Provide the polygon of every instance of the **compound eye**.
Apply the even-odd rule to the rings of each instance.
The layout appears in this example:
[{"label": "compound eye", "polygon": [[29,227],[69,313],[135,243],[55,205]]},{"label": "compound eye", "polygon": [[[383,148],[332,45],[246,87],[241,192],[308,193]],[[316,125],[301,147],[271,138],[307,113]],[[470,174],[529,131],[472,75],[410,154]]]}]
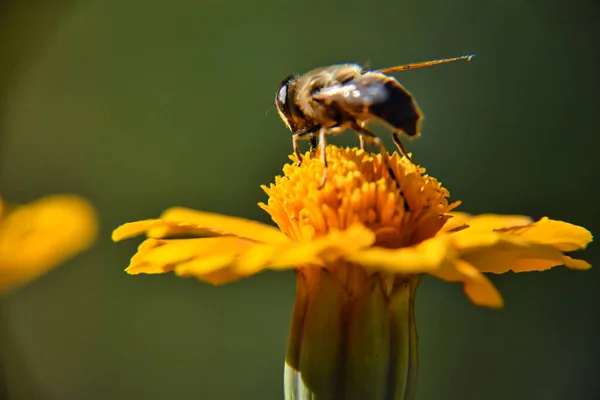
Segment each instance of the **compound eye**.
[{"label": "compound eye", "polygon": [[277,95],[277,99],[280,104],[285,104],[287,100],[287,83],[284,83],[280,88]]},{"label": "compound eye", "polygon": [[294,81],[294,76],[290,75],[282,82],[276,96],[276,102],[281,105],[285,105],[287,103],[289,91],[288,88],[290,82]]}]

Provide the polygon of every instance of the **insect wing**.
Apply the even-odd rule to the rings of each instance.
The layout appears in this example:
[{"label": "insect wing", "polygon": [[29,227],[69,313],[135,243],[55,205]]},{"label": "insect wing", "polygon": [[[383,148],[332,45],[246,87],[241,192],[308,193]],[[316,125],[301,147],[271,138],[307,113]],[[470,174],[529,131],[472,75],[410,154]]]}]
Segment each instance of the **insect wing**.
[{"label": "insect wing", "polygon": [[359,112],[364,110],[374,104],[379,104],[385,102],[389,96],[387,88],[380,78],[375,76],[364,75],[351,80],[343,85],[331,86],[323,89],[313,97],[316,99],[328,103],[335,103],[345,109]]}]

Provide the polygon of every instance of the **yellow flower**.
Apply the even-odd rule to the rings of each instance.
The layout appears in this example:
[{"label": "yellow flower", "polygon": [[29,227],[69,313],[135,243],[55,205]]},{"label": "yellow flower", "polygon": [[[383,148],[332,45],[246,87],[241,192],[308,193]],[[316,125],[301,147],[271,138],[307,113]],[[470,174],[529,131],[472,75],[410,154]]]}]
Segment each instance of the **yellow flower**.
[{"label": "yellow flower", "polygon": [[323,189],[318,189],[323,173],[321,159],[309,159],[307,153],[301,166],[295,166],[295,156],[269,187],[262,187],[270,198],[261,207],[270,214],[279,229],[253,221],[181,208],[168,209],[160,218],[124,224],[112,233],[115,241],[146,233],[149,237],[140,246],[126,270],[129,274],[174,272],[181,276],[193,276],[214,284],[221,284],[252,275],[264,269],[295,269],[297,273],[297,293],[286,359],[286,399],[331,398],[408,399],[413,395],[416,379],[416,335],[413,310],[414,296],[420,275],[426,273],[451,282],[461,282],[468,297],[477,305],[502,307],[502,297],[484,273],[539,271],[562,265],[575,269],[590,268],[586,262],[568,257],[563,253],[584,248],[592,239],[591,233],[581,227],[545,218],[535,222],[524,216],[470,215],[451,212],[459,203],[448,203],[449,192],[423,169],[394,154],[389,161],[395,180],[379,155],[356,149],[345,149],[329,146],[326,150],[329,166],[327,183]]},{"label": "yellow flower", "polygon": [[[147,232],[149,237],[140,247],[127,270],[129,274],[175,272],[182,276],[194,276],[214,284],[226,283],[255,273],[266,268],[278,269],[329,265],[333,262],[343,260],[364,266],[369,270],[399,274],[428,273],[446,280],[463,282],[468,296],[477,304],[495,307],[502,306],[502,298],[482,272],[501,273],[545,270],[558,265],[579,269],[589,269],[587,262],[572,259],[562,253],[584,248],[592,239],[590,232],[578,226],[545,218],[533,223],[527,216],[471,215],[450,212],[459,203],[448,204],[449,193],[436,179],[425,174],[423,169],[394,154],[391,160],[403,194],[381,163],[381,157],[355,149],[342,149],[330,146],[327,150],[331,179],[322,190],[317,190],[323,167],[319,159],[306,160],[300,168],[292,164],[284,166],[284,177],[276,177],[276,183],[264,188],[269,197],[268,205],[258,204],[269,213],[281,231],[267,225],[238,218],[180,208],[168,209],[161,218],[125,224],[114,231],[113,239],[117,241]],[[187,239],[164,239],[180,235],[214,236],[209,238]]]},{"label": "yellow flower", "polygon": [[0,293],[28,282],[38,277],[72,257],[90,247],[97,235],[97,218],[92,206],[86,201],[73,195],[53,195],[38,200],[29,204],[12,207],[8,207],[0,197]]}]

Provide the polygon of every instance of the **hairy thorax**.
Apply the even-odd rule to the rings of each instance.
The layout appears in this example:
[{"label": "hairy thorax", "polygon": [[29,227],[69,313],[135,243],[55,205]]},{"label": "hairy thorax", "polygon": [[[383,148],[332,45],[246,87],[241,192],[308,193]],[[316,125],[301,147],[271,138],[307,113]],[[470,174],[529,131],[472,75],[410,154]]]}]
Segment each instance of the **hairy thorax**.
[{"label": "hairy thorax", "polygon": [[334,126],[338,122],[341,111],[314,98],[322,89],[334,86],[340,86],[349,81],[361,75],[363,69],[360,65],[354,64],[343,64],[314,70],[301,77],[296,84],[297,104],[305,116],[313,120],[317,124],[324,126]]}]

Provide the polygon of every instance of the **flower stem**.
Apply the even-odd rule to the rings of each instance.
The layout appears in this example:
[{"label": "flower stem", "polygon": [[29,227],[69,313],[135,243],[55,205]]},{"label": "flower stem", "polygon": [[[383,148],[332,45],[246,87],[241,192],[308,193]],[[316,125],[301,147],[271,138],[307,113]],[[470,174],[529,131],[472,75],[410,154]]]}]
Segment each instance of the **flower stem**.
[{"label": "flower stem", "polygon": [[368,275],[361,267],[346,264],[327,269],[307,268],[298,269],[296,299],[293,313],[285,364],[285,400],[336,400],[340,399],[405,400],[412,399],[415,390],[417,370],[417,341],[414,314],[415,291],[419,280],[418,276],[387,276],[379,274]]}]

